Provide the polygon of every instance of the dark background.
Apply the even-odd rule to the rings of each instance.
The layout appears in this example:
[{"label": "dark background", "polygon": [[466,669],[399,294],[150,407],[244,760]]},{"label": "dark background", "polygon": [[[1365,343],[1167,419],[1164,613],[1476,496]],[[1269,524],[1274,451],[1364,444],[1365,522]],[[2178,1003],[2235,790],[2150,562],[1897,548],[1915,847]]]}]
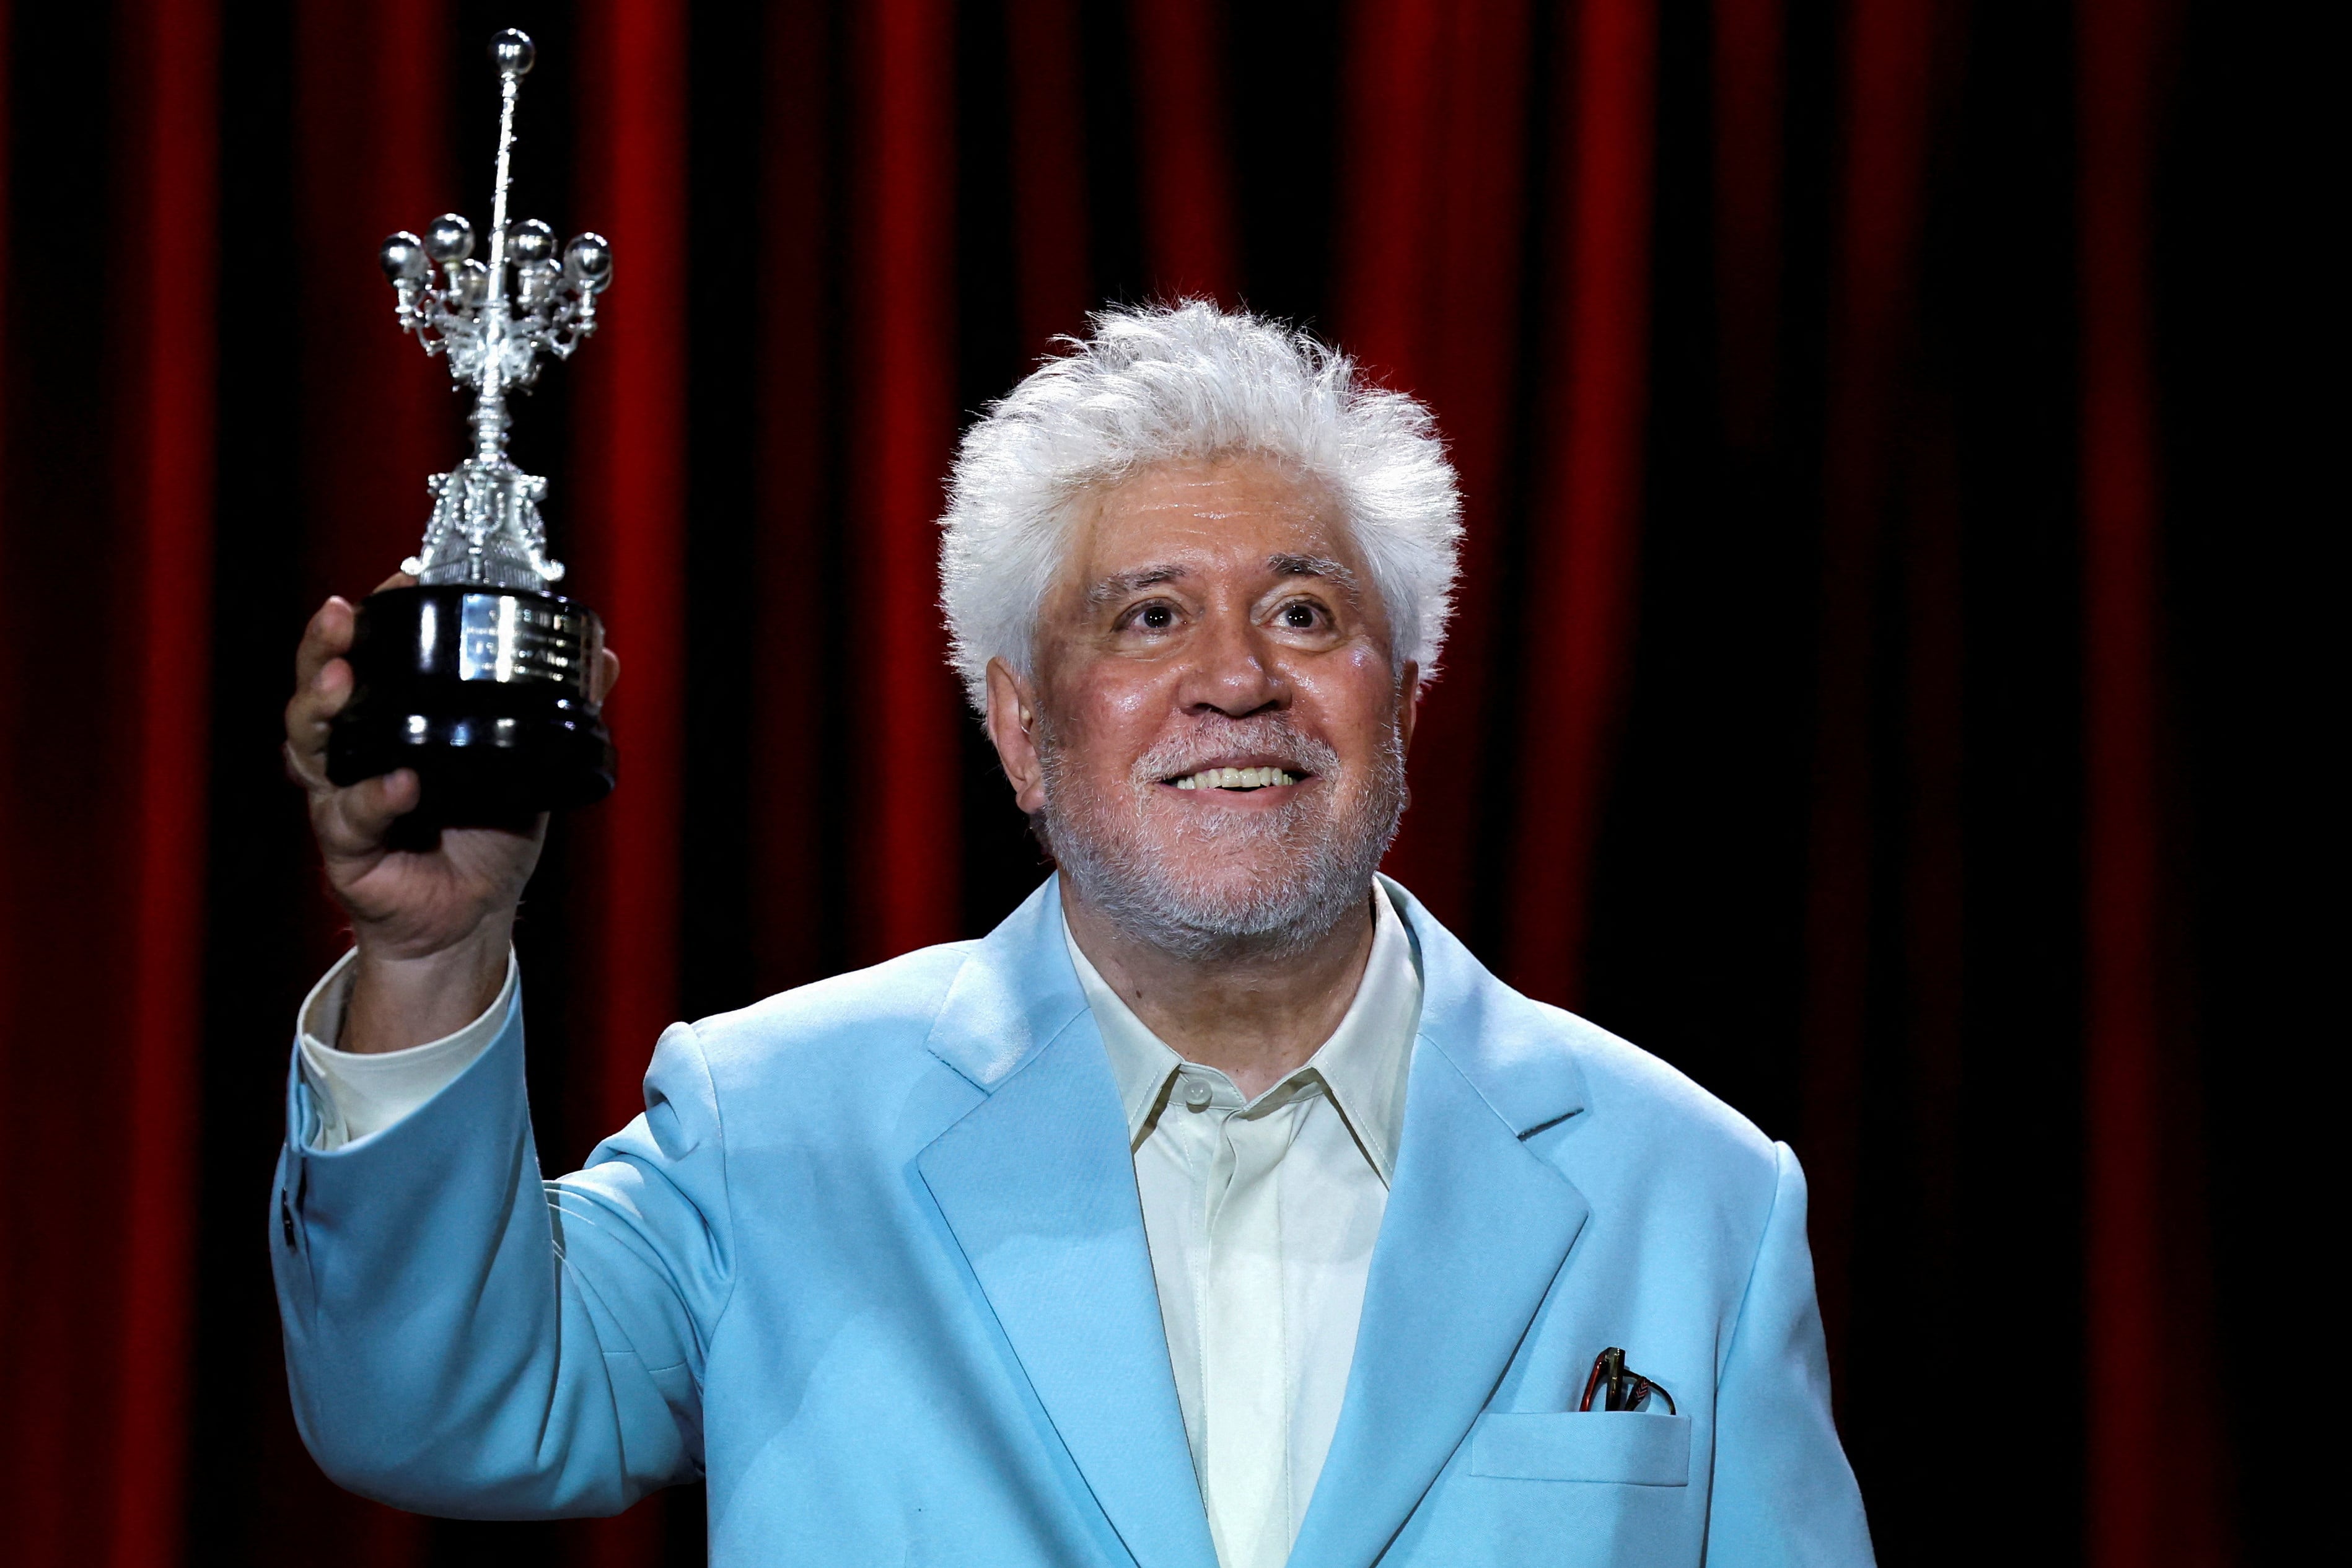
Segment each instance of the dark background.
[{"label": "dark background", "polygon": [[486,221],[494,27],[523,25],[541,47],[523,103],[518,210],[611,235],[620,260],[605,332],[526,402],[515,454],[552,476],[555,544],[624,654],[621,792],[555,831],[521,933],[541,1159],[561,1169],[625,1116],[658,1026],[993,923],[1045,873],[945,669],[930,612],[929,523],[954,431],[1095,302],[1203,293],[1307,324],[1433,402],[1465,475],[1472,533],[1456,632],[1414,763],[1415,808],[1390,865],[1507,977],[1663,1054],[1803,1157],[1843,1426],[1885,1563],[2200,1563],[2284,1556],[2312,1460],[2283,1431],[2311,1356],[2288,1304],[2302,1257],[2323,1023],[2316,739],[2342,713],[2315,690],[2336,497],[2314,486],[2326,412],[2297,370],[2341,355],[2311,235],[2342,183],[2305,176],[2326,125],[2306,37],[2255,8],[2196,0],[1420,0],[1281,6],[963,0],[751,8],[659,0],[397,6],[119,0],[6,10],[0,492],[0,1007],[15,1156],[0,1202],[0,1523],[16,1563],[528,1563],[698,1561],[700,1494],[674,1492],[614,1523],[483,1525],[414,1520],[336,1491],[302,1454],[285,1401],[261,1224],[294,1006],[341,942],[274,749],[292,641],[324,592],[362,593],[415,545],[425,475],[459,453],[446,376],[395,334],[373,246],[451,205]]}]

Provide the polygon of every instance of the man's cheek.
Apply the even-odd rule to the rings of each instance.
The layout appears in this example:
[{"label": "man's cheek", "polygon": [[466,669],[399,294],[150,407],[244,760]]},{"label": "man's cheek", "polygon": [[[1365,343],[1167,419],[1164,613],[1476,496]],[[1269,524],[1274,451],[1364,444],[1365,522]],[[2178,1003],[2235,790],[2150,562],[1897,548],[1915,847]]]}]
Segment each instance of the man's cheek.
[{"label": "man's cheek", "polygon": [[1080,672],[1059,695],[1055,728],[1074,759],[1090,760],[1101,752],[1121,750],[1126,737],[1136,728],[1148,707],[1129,686],[1104,672]]},{"label": "man's cheek", "polygon": [[1106,737],[1137,737],[1157,731],[1172,707],[1165,682],[1155,680],[1119,679],[1115,676],[1104,679],[1096,688],[1095,700],[1091,705],[1097,726]]}]

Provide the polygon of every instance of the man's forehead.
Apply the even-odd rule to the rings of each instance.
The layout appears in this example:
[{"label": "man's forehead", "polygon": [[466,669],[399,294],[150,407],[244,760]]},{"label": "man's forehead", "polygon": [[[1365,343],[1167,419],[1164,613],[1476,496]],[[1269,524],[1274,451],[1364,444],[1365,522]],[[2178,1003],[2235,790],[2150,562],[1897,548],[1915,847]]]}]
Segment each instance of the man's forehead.
[{"label": "man's forehead", "polygon": [[[1101,604],[1160,585],[1184,585],[1205,575],[1196,563],[1179,559],[1098,575],[1085,585],[1088,601]],[[1270,552],[1259,563],[1266,576],[1276,578],[1318,578],[1352,595],[1360,581],[1354,570],[1333,556],[1286,550]]]}]

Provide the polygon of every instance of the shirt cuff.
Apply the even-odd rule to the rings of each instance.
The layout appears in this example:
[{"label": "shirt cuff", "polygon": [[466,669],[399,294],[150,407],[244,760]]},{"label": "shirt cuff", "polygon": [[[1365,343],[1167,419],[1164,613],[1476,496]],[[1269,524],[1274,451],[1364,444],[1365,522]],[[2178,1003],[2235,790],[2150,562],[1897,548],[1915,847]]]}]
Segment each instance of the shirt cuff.
[{"label": "shirt cuff", "polygon": [[498,1037],[519,988],[519,966],[510,947],[505,979],[497,998],[484,1013],[455,1033],[412,1048],[383,1053],[347,1052],[335,1048],[348,1005],[355,951],[344,954],[314,988],[299,1009],[299,1053],[301,1078],[311,1092],[319,1124],[310,1147],[325,1153],[389,1127],[411,1113],[457,1077]]}]

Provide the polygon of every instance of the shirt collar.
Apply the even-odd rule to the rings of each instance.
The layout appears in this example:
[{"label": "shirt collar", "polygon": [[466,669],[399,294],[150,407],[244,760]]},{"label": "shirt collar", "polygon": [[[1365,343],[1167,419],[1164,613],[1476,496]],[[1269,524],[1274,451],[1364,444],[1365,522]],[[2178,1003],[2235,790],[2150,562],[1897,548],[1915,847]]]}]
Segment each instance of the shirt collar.
[{"label": "shirt collar", "polygon": [[[1391,1176],[1402,1130],[1412,1045],[1418,1028],[1423,986],[1412,941],[1387,888],[1376,883],[1373,892],[1375,928],[1371,952],[1349,1008],[1334,1032],[1285,1085],[1310,1073],[1317,1075],[1385,1184]],[[1109,1060],[1133,1143],[1140,1139],[1184,1060],[1150,1030],[1099,974],[1075,940],[1064,915],[1065,941]]]}]

